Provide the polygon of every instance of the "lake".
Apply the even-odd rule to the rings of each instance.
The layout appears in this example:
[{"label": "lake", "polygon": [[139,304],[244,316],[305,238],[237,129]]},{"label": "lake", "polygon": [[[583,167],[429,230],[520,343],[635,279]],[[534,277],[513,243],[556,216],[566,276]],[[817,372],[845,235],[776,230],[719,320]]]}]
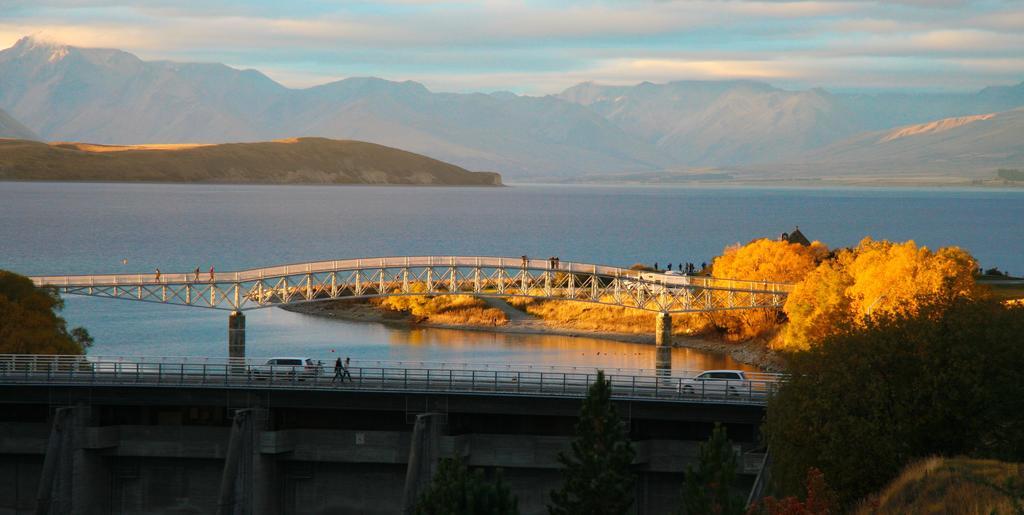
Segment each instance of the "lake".
[{"label": "lake", "polygon": [[[981,189],[855,188],[828,189],[732,187],[519,185],[505,188],[173,185],[131,184],[0,183],[0,267],[24,274],[152,272],[158,266],[164,273],[214,267],[219,271],[306,261],[397,255],[526,255],[621,266],[709,261],[727,245],[778,235],[797,226],[808,237],[835,247],[855,245],[862,238],[913,240],[932,248],[954,244],[969,250],[985,268],[994,266],[1018,274],[1024,271],[1024,192]],[[652,367],[654,347],[581,338],[426,329],[407,330],[380,325],[329,320],[274,309],[247,312],[247,349],[249,356],[306,355],[326,360],[340,353],[361,360],[475,361],[611,367]],[[226,312],[101,299],[68,297],[64,314],[71,325],[85,325],[97,340],[91,354],[226,355]],[[736,366],[727,358],[676,348],[672,360],[674,368],[698,369]]]}]

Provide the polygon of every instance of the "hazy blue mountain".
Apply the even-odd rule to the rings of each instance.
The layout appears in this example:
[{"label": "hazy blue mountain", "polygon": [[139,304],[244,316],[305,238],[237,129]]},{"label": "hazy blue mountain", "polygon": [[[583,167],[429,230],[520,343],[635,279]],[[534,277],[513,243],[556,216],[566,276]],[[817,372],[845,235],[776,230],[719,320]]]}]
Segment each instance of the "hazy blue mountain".
[{"label": "hazy blue mountain", "polygon": [[405,149],[478,170],[494,170],[515,176],[596,173],[623,170],[653,170],[669,164],[669,159],[650,145],[635,138],[587,108],[552,97],[433,93],[417,82],[395,82],[372,78],[353,78],[302,90],[289,89],[253,70],[240,71],[223,65],[142,61],[128,53],[116,50],[74,48],[25,38],[0,54],[0,106],[39,130],[44,139],[118,144],[251,141],[300,136],[357,139]]},{"label": "hazy blue mountain", "polygon": [[654,169],[669,163],[654,147],[626,133],[604,118],[584,107],[551,97],[532,97],[505,95],[434,93],[415,82],[393,82],[371,78],[353,78],[294,92],[286,103],[279,104],[269,118],[282,121],[277,125],[284,134],[310,134],[383,143],[427,155],[473,169],[495,170],[515,176],[599,173],[622,169],[635,170]]},{"label": "hazy blue mountain", "polygon": [[12,117],[4,110],[0,108],[0,138],[31,140],[37,140],[40,138],[33,131]]},{"label": "hazy blue mountain", "polygon": [[415,81],[396,82],[373,78],[352,78],[305,89],[290,89],[253,70],[237,70],[224,65],[144,61],[118,50],[76,48],[25,38],[0,53],[0,107],[47,139],[117,144],[256,141],[303,136],[361,140],[409,150],[471,169],[501,171],[507,178],[579,176],[800,161],[808,154],[866,133],[951,117],[1008,111],[1024,105],[1024,85],[989,88],[970,94],[838,94],[819,89],[792,92],[754,81],[691,81],[616,87],[585,82],[554,96],[532,97],[505,92],[468,94],[434,93]]},{"label": "hazy blue mountain", "polygon": [[883,177],[892,176],[894,171],[907,176],[992,178],[998,168],[1024,168],[1024,108],[1011,111],[949,118],[857,135],[803,155],[798,161],[780,163],[768,168],[806,176],[854,175]]},{"label": "hazy blue mountain", "polygon": [[860,133],[943,118],[1003,111],[1024,105],[1024,83],[1010,87],[991,87],[975,94],[834,94],[818,88],[806,91],[787,91],[754,81],[681,81],[664,84],[641,83],[635,86],[611,86],[583,83],[561,92],[560,98],[589,107],[630,133],[654,145],[679,164],[691,166],[725,166],[774,161],[788,157],[792,158]]},{"label": "hazy blue mountain", "polygon": [[47,140],[93,140],[106,143],[177,142],[199,142],[229,140],[257,140],[266,134],[258,115],[260,110],[286,93],[286,89],[258,72],[237,70],[220,64],[186,64],[167,62],[145,62],[128,53],[117,50],[78,48],[41,42],[31,38],[23,38],[13,47],[0,52],[0,107],[34,128]]}]

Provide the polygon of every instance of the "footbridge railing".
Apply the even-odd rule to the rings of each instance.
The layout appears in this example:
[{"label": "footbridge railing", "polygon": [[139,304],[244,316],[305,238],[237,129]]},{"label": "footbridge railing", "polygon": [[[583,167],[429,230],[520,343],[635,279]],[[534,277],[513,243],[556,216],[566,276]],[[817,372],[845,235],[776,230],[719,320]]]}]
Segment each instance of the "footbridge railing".
[{"label": "footbridge railing", "polygon": [[285,265],[230,272],[214,272],[37,276],[31,278],[37,286],[56,288],[63,293],[238,311],[335,299],[351,299],[406,295],[463,295],[571,300],[632,308],[663,313],[678,313],[780,307],[791,289],[790,284],[644,272],[609,266],[544,259],[470,256],[420,256],[371,258],[325,261]]},{"label": "footbridge railing", "polygon": [[[308,362],[302,365],[273,365],[261,360],[225,358],[165,358],[110,356],[70,356],[0,355],[0,385],[27,384],[73,386],[134,386],[180,388],[280,389],[381,392],[476,394],[504,396],[545,396],[581,398],[596,378],[596,369],[522,365],[510,367],[492,364],[470,364],[457,368],[435,368],[429,363],[390,366],[386,363],[354,363],[340,374],[318,362]],[[780,375],[749,373],[746,380],[700,382],[693,379],[697,372],[666,372],[662,373],[608,373],[614,398],[625,400],[652,400],[687,403],[764,405],[784,379]]]}]

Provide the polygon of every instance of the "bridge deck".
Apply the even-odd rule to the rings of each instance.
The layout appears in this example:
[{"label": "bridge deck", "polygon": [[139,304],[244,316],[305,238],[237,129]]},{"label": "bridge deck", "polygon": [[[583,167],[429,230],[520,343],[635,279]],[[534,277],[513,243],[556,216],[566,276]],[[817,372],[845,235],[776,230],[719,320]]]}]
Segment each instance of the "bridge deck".
[{"label": "bridge deck", "polygon": [[[433,368],[424,363],[418,366],[350,366],[350,376],[343,381],[337,379],[329,368],[260,365],[246,360],[189,359],[114,357],[0,355],[0,384],[33,384],[99,386],[127,385],[172,388],[196,388],[212,386],[240,389],[335,390],[374,392],[438,393],[508,396],[582,398],[596,377],[596,370],[569,371],[553,368],[476,366],[472,368]],[[763,405],[780,384],[781,377],[773,374],[753,374],[745,381],[694,382],[690,373],[666,373],[660,374],[638,374],[618,373],[606,374],[613,384],[613,397],[622,400],[651,400],[685,403]]]},{"label": "bridge deck", "polygon": [[57,288],[66,293],[234,310],[255,309],[270,306],[332,299],[424,294],[432,295],[461,294],[484,296],[518,296],[591,302],[661,312],[684,312],[779,307],[792,288],[791,284],[642,272],[597,264],[503,257],[465,256],[416,256],[349,259],[293,264],[229,272],[68,275],[31,277],[37,286]]}]

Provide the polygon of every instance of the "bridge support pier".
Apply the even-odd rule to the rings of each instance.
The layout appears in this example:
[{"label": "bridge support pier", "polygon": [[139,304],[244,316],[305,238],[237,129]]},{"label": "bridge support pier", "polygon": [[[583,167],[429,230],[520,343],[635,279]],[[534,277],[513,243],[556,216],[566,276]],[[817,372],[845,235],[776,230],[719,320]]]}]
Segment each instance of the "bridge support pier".
[{"label": "bridge support pier", "polygon": [[266,428],[269,415],[267,409],[257,408],[249,408],[236,411],[231,429],[220,486],[218,504],[218,515],[268,515],[280,512],[274,489],[276,461],[274,456],[264,454],[261,449],[262,433]]},{"label": "bridge support pier", "polygon": [[446,432],[446,415],[441,413],[425,413],[417,415],[412,436],[406,474],[403,499],[404,513],[411,514],[418,499],[431,482],[438,467],[438,463],[441,456],[440,442],[442,434]]},{"label": "bridge support pier", "polygon": [[243,313],[239,311],[232,311],[228,323],[228,350],[230,361],[244,361],[245,355],[245,317]]},{"label": "bridge support pier", "polygon": [[656,316],[656,346],[659,348],[667,348],[673,346],[672,333],[672,319],[670,313],[658,313]]},{"label": "bridge support pier", "polygon": [[37,494],[36,514],[75,514],[108,511],[109,507],[104,504],[105,497],[102,493],[109,490],[110,475],[97,451],[103,445],[90,430],[95,417],[92,407],[80,404],[73,407],[61,407],[56,410],[52,424]]}]

